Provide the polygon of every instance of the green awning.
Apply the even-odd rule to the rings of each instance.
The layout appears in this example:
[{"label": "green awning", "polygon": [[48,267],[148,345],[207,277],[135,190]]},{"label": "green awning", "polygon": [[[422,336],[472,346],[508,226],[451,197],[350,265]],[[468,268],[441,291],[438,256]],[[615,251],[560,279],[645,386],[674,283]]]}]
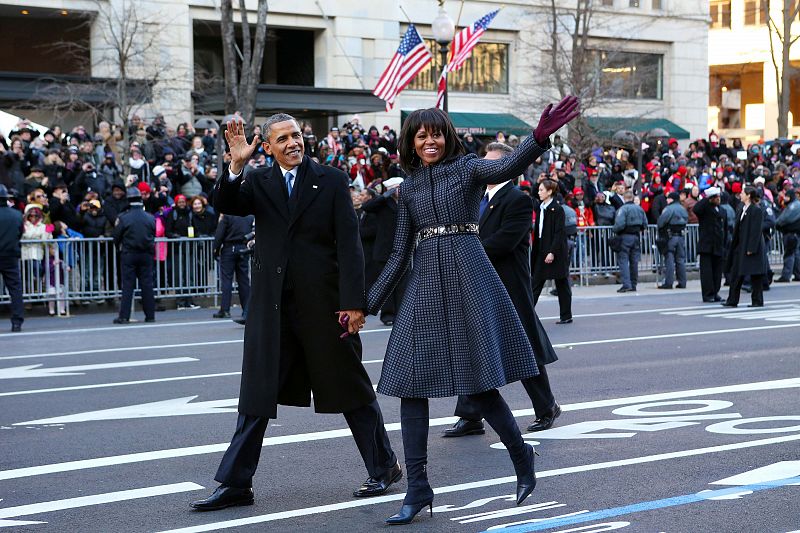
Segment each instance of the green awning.
[{"label": "green awning", "polygon": [[667,131],[671,137],[678,139],[690,139],[690,133],[669,120],[661,118],[610,117],[587,117],[586,120],[589,126],[599,135],[611,138],[618,130],[629,130],[639,134],[645,134],[654,128],[661,128]]},{"label": "green awning", "polygon": [[[511,114],[503,113],[483,113],[449,112],[449,115],[456,129],[459,134],[470,133],[477,136],[490,136],[494,137],[497,132],[501,131],[508,135],[526,136],[530,134],[533,128],[528,124],[522,120]],[[401,111],[401,122],[407,117],[411,111]]]}]

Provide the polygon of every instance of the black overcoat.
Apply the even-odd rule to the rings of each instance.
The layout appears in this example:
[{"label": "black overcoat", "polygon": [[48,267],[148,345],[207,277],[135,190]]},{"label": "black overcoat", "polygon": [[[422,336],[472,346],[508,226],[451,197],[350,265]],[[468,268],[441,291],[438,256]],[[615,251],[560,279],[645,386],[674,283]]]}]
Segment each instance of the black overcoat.
[{"label": "black overcoat", "polygon": [[[537,214],[534,229],[533,247],[531,257],[531,267],[534,280],[561,279],[566,278],[569,274],[570,256],[569,258],[567,236],[565,230],[565,214],[562,206],[553,199],[545,210],[544,221],[541,238],[539,236],[539,227],[541,223],[540,208],[537,208]],[[554,253],[554,261],[549,264],[545,263],[545,259],[548,253]]]},{"label": "black overcoat", "polygon": [[[375,394],[361,360],[361,343],[358,335],[352,335],[343,340],[339,338],[341,330],[335,311],[365,309],[364,278],[364,262],[356,214],[353,208],[346,175],[339,170],[319,165],[305,156],[295,179],[296,199],[290,214],[285,183],[279,166],[255,170],[231,182],[225,171],[215,185],[215,208],[222,213],[240,216],[255,215],[256,239],[252,273],[252,289],[244,340],[244,352],[239,405],[239,413],[275,418],[278,405],[309,406],[312,389],[316,412],[337,413],[350,411],[374,400]],[[281,298],[286,285],[293,285],[295,302],[301,313],[303,324],[295,324],[308,332],[297,346],[282,346],[293,362],[285,387],[278,391],[278,380],[281,355]]]},{"label": "black overcoat", "polygon": [[764,261],[764,240],[762,231],[763,215],[762,209],[754,204],[750,204],[743,218],[737,218],[733,233],[733,237],[726,265],[726,271],[730,272],[733,280],[738,276],[755,275],[762,275],[766,273]]},{"label": "black overcoat", "polygon": [[479,221],[479,235],[485,251],[507,291],[530,341],[538,366],[552,363],[558,359],[553,347],[534,309],[529,258],[530,252],[530,237],[533,206],[531,198],[509,182],[494,194]]},{"label": "black overcoat", "polygon": [[697,251],[701,254],[708,254],[721,257],[724,255],[727,229],[727,216],[725,210],[721,207],[712,205],[708,198],[703,198],[694,205],[692,209],[698,218],[698,229],[699,233],[697,245]]},{"label": "black overcoat", "polygon": [[383,263],[388,261],[392,251],[397,222],[397,215],[398,205],[395,199],[389,196],[381,195],[367,202],[362,205],[362,210],[375,216],[376,220],[376,232],[371,259]]}]

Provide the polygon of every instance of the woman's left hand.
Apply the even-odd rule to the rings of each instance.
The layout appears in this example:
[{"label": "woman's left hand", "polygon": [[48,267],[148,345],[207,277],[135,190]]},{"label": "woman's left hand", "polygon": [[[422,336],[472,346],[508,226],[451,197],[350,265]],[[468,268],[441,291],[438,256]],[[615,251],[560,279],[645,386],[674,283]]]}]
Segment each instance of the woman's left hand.
[{"label": "woman's left hand", "polygon": [[545,263],[550,264],[554,262],[555,257],[553,253],[548,253],[544,260]]}]

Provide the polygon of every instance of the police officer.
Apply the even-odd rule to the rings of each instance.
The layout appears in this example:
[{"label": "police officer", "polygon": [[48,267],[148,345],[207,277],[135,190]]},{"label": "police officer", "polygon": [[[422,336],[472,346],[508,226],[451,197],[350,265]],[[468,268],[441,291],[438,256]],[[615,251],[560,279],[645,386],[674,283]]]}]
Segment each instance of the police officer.
[{"label": "police officer", "polygon": [[0,273],[11,300],[11,314],[12,332],[20,332],[23,321],[23,305],[22,288],[19,264],[21,253],[20,241],[23,229],[23,219],[20,211],[9,206],[8,202],[13,199],[4,185],[0,183]]},{"label": "police officer", "polygon": [[800,281],[800,189],[796,190],[790,189],[786,191],[786,203],[784,208],[776,222],[777,229],[780,230],[783,236],[784,254],[783,259],[784,261],[781,276],[774,281],[784,283],[790,282],[794,273],[794,281]]},{"label": "police officer", "polygon": [[115,244],[121,248],[122,294],[119,316],[112,321],[116,324],[125,324],[129,322],[134,289],[138,277],[142,298],[142,304],[145,316],[145,322],[155,322],[155,306],[153,280],[155,225],[155,217],[145,211],[139,189],[132,187],[127,190],[127,197],[130,204],[130,208],[120,214],[113,232]]},{"label": "police officer", "polygon": [[621,237],[620,249],[617,253],[617,261],[620,268],[620,275],[622,282],[622,287],[616,291],[622,293],[636,291],[638,279],[638,265],[641,253],[640,246],[640,234],[647,226],[647,220],[645,211],[633,201],[634,196],[632,191],[628,190],[623,195],[624,203],[618,210],[615,216],[615,221],[612,229],[615,234]]},{"label": "police officer", "polygon": [[664,255],[665,271],[664,283],[658,286],[659,289],[673,289],[673,281],[677,270],[677,288],[686,288],[686,269],[685,262],[686,258],[685,239],[684,233],[688,219],[688,212],[680,203],[680,194],[672,191],[667,197],[667,206],[662,212],[657,221],[658,231],[664,233],[667,239],[666,247]]},{"label": "police officer", "polygon": [[700,270],[701,291],[703,302],[709,303],[722,301],[719,292],[721,286],[723,265],[727,243],[730,237],[728,227],[727,212],[721,205],[721,189],[717,187],[709,187],[705,192],[705,197],[696,203],[692,209],[698,218],[699,230],[697,248],[699,256]]},{"label": "police officer", "polygon": [[219,271],[222,296],[219,311],[213,314],[213,318],[231,318],[230,310],[232,295],[232,288],[234,273],[236,277],[240,302],[242,309],[242,318],[246,320],[250,288],[249,270],[250,250],[247,246],[247,236],[253,232],[254,216],[250,215],[243,217],[231,215],[223,215],[216,229],[214,244],[214,255],[219,258]]}]

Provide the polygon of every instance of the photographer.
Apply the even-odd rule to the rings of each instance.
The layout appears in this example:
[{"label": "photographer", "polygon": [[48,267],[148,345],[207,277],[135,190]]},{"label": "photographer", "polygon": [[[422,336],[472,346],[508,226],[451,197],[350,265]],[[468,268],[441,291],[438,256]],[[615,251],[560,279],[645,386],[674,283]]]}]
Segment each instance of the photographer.
[{"label": "photographer", "polygon": [[76,179],[74,185],[74,196],[83,198],[88,191],[94,191],[103,198],[110,190],[111,183],[104,174],[98,173],[94,164],[90,162],[86,162],[82,164],[81,170]]},{"label": "photographer", "polygon": [[220,288],[222,293],[219,311],[213,314],[213,318],[231,318],[230,309],[232,297],[232,286],[235,272],[240,302],[242,309],[242,318],[246,320],[250,288],[249,273],[249,261],[253,250],[246,245],[253,237],[253,231],[254,219],[253,215],[242,217],[230,215],[222,215],[215,234],[214,247],[214,255],[219,261]]}]

